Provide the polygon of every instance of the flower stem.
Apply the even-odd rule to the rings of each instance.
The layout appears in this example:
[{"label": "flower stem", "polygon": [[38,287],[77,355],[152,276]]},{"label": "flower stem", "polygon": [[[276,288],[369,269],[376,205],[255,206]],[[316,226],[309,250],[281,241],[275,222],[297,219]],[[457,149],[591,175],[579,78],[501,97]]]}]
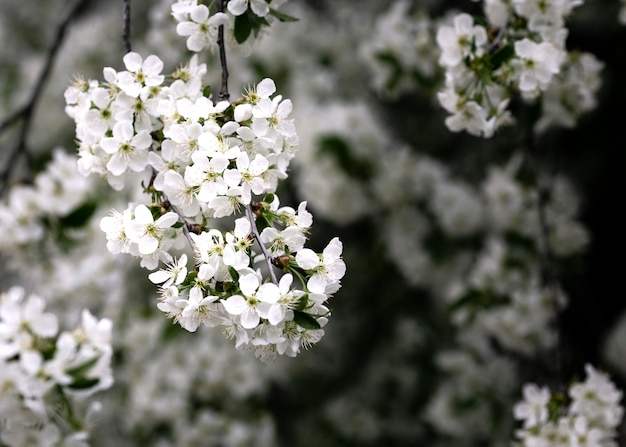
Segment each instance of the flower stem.
[{"label": "flower stem", "polygon": [[259,244],[260,248],[268,266],[271,279],[274,284],[279,285],[274,271],[271,257],[267,249],[261,239],[258,230],[252,208],[249,203],[246,207],[246,212],[247,216],[250,221],[253,234],[255,238]]}]

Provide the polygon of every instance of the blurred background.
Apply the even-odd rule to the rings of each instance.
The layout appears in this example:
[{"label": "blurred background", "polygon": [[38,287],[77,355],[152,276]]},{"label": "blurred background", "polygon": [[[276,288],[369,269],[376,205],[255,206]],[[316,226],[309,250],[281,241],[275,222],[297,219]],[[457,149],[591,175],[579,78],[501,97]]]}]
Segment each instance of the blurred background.
[{"label": "blurred background", "polygon": [[[310,245],[320,251],[334,235],[342,239],[347,273],[330,304],[333,313],[322,341],[296,358],[280,358],[268,367],[248,352],[239,352],[215,329],[202,328],[192,335],[173,325],[156,309],[156,291],[134,259],[109,254],[97,223],[113,207],[123,208],[131,193],[113,191],[100,179],[79,187],[81,200],[72,210],[50,209],[20,226],[6,216],[21,207],[10,194],[13,187],[29,185],[47,168],[55,150],[75,154],[73,121],[65,114],[64,90],[77,77],[102,80],[102,67],[123,68],[122,3],[86,0],[69,24],[24,134],[23,120],[7,123],[0,135],[1,196],[0,281],[4,289],[17,284],[46,296],[61,319],[74,324],[81,307],[113,320],[115,344],[114,387],[99,396],[104,409],[95,423],[94,446],[124,445],[187,446],[509,446],[514,426],[512,410],[526,381],[561,387],[582,376],[586,362],[608,372],[622,389],[626,382],[626,319],[621,280],[622,256],[626,249],[620,206],[626,190],[624,132],[626,61],[626,28],[618,22],[620,2],[596,0],[577,7],[567,21],[567,50],[593,55],[601,64],[592,107],[568,127],[553,126],[537,134],[530,165],[523,118],[488,139],[448,131],[436,94],[443,82],[435,36],[437,27],[461,11],[482,15],[480,1],[288,1],[279,9],[300,20],[274,23],[246,49],[228,48],[231,97],[267,76],[275,80],[279,94],[293,101],[300,146],[287,181],[280,185],[281,204],[295,206],[305,200],[314,217]],[[30,100],[60,24],[71,6],[68,1],[0,1],[0,123]],[[170,14],[171,1],[132,2],[131,39],[134,52],[159,55],[168,74],[191,58]],[[554,247],[554,284],[538,281],[545,269],[537,223],[534,183],[546,180],[550,187],[549,211]],[[221,76],[216,54],[200,53],[209,70],[205,79],[217,92]],[[65,217],[87,202],[98,206],[72,224]],[[553,285],[562,291],[563,307],[555,319]],[[513,103],[514,112],[524,112],[522,103]]]}]

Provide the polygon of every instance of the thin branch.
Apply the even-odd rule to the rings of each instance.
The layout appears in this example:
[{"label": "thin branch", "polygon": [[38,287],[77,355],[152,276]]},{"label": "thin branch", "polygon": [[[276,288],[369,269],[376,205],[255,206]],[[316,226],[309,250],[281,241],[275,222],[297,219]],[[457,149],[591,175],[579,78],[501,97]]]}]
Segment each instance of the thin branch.
[{"label": "thin branch", "polygon": [[[189,243],[191,248],[195,251],[194,247],[195,247],[194,241],[193,240],[190,235],[189,225],[186,220],[184,215],[180,212],[178,208],[170,202],[168,201],[170,207],[172,211],[178,215],[179,219],[183,224],[183,231]],[[165,193],[164,196],[165,198]]]},{"label": "thin branch", "polygon": [[123,34],[122,36],[125,48],[127,53],[131,52],[130,30],[131,26],[131,19],[130,6],[131,0],[123,0]]},{"label": "thin branch", "polygon": [[[219,49],[220,60],[221,68],[221,86],[219,94],[219,100],[228,100],[230,97],[228,86],[228,79],[229,75],[227,66],[225,45],[224,38],[224,26],[219,24],[218,31],[218,35],[217,42]],[[218,12],[224,12],[224,0],[217,0],[217,6]]]},{"label": "thin branch", "polygon": [[271,279],[274,284],[278,285],[278,281],[273,268],[272,260],[271,256],[268,251],[261,239],[260,235],[258,231],[252,209],[251,204],[246,205],[246,212],[247,216],[251,223],[252,232],[260,247],[263,255],[265,259],[268,266]]},{"label": "thin branch", "polygon": [[17,142],[8,156],[6,164],[0,173],[0,196],[3,194],[7,186],[9,178],[13,169],[16,166],[19,155],[29,156],[26,149],[26,142],[32,123],[34,111],[41,97],[43,90],[51,72],[59,50],[63,43],[68,26],[81,10],[91,0],[77,0],[61,21],[58,26],[42,70],[26,104],[19,109],[0,124],[0,133],[2,132],[18,121],[22,119],[22,127],[20,130]]}]

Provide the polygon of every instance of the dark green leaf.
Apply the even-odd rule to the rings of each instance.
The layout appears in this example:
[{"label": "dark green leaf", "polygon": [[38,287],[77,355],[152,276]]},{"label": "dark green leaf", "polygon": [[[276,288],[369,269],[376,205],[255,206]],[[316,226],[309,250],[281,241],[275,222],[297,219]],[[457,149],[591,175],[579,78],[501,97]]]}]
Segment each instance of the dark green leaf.
[{"label": "dark green leaf", "polygon": [[246,41],[252,31],[252,24],[248,15],[248,11],[245,13],[235,17],[234,26],[234,35],[237,42],[241,44]]},{"label": "dark green leaf", "polygon": [[315,318],[309,314],[302,312],[294,311],[294,321],[300,326],[305,329],[313,330],[321,327]]}]

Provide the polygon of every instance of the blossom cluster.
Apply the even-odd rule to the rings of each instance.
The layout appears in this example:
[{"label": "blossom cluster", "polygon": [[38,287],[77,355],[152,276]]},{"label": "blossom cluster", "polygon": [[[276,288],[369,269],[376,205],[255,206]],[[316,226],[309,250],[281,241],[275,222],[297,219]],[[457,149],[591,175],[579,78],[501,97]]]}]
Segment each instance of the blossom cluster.
[{"label": "blossom cluster", "polygon": [[87,408],[82,408],[86,398],[101,390],[109,388],[113,382],[111,367],[111,321],[107,319],[98,320],[88,311],[83,311],[80,325],[75,330],[59,332],[59,324],[55,314],[45,312],[45,301],[38,295],[27,295],[23,288],[15,287],[0,295],[0,402],[0,419],[3,423],[0,438],[7,445],[33,445],[50,445],[63,441],[65,445],[84,445],[89,435],[89,419],[98,408],[97,402],[91,402]]},{"label": "blossom cluster", "polygon": [[[143,176],[145,190],[153,200],[148,203],[131,204],[122,212],[114,211],[102,220],[101,227],[107,236],[107,246],[112,253],[127,253],[140,258],[142,266],[154,271],[162,261],[170,265],[162,272],[153,274],[150,279],[161,285],[162,296],[159,308],[191,332],[201,324],[209,326],[225,323],[227,335],[236,339],[237,347],[253,348],[257,355],[267,360],[278,354],[297,355],[301,346],[308,346],[321,338],[329,311],[324,302],[338,290],[346,267],[341,259],[342,245],[336,238],[319,254],[304,246],[313,220],[303,201],[296,210],[289,207],[279,208],[279,198],[274,194],[279,180],[286,179],[288,166],[299,143],[291,114],[292,102],[276,94],[276,84],[267,77],[234,102],[212,100],[201,80],[207,65],[197,63],[197,56],[173,74],[173,82],[166,86],[162,60],[153,54],[145,58],[133,51],[124,57],[125,71],[104,68],[105,84],[94,81],[78,81],[66,90],[67,113],[76,121],[76,134],[79,144],[79,169],[84,175],[95,174],[105,177],[113,188],[121,190],[134,174]],[[233,231],[224,232],[211,226],[220,218],[235,217],[242,212],[246,215],[235,220]],[[195,256],[194,268],[188,271],[185,253],[176,260],[174,254],[184,249],[186,243],[192,246]],[[254,270],[255,259],[266,262],[271,283],[265,283],[260,269]],[[274,271],[276,266],[286,273],[279,281]],[[298,278],[300,289],[291,288],[294,275]],[[260,254],[253,251],[255,239],[261,249]]]},{"label": "blossom cluster", "polygon": [[14,186],[9,190],[6,200],[0,203],[0,250],[14,250],[18,247],[40,244],[47,236],[49,232],[54,233],[55,228],[60,229],[64,226],[70,227],[82,220],[83,214],[88,212],[91,189],[90,181],[77,173],[75,157],[68,154],[60,148],[56,148],[53,152],[53,156],[46,169],[35,176],[31,184],[26,183]]},{"label": "blossom cluster", "polygon": [[609,378],[606,374],[587,364],[585,368],[586,376],[584,381],[573,383],[567,391],[567,395],[552,392],[546,387],[540,387],[535,384],[526,384],[523,389],[523,400],[514,407],[514,418],[522,422],[522,427],[516,431],[516,441],[513,446],[530,446],[553,445],[577,447],[582,446],[607,447],[616,446],[617,428],[621,421],[624,411],[621,403],[622,393]]},{"label": "blossom cluster", "polygon": [[[601,65],[589,54],[582,59],[569,55],[565,44],[567,33],[564,21],[574,8],[581,4],[582,0],[561,0],[544,4],[529,0],[517,0],[510,2],[499,0],[487,0],[484,5],[487,24],[483,25],[466,13],[456,14],[451,23],[440,25],[436,38],[441,51],[439,63],[445,70],[445,87],[438,94],[439,103],[451,114],[446,119],[447,128],[455,132],[464,130],[474,135],[490,138],[498,128],[513,121],[509,106],[511,101],[518,98],[527,103],[534,103],[545,92],[551,89],[560,90],[559,84],[575,85],[573,95],[551,97],[551,103],[563,103],[560,109],[568,109],[568,116],[576,117],[587,109],[588,95],[594,93],[597,88],[596,75]],[[566,68],[572,64],[582,65],[582,70]],[[593,76],[585,76],[586,72],[593,72]]]},{"label": "blossom cluster", "polygon": [[414,13],[408,0],[402,0],[391,3],[389,10],[381,14],[377,19],[374,25],[374,32],[365,39],[359,50],[365,62],[371,73],[370,82],[377,92],[394,97],[402,93],[414,90],[417,85],[423,87],[431,87],[440,75],[437,62],[439,51],[435,38],[435,31],[436,22],[425,13]]},{"label": "blossom cluster", "polygon": [[195,0],[179,0],[171,6],[173,16],[177,23],[176,30],[177,34],[186,38],[186,46],[190,51],[197,52],[207,49],[214,52],[218,46],[218,27],[223,26],[230,46],[235,47],[244,43],[251,34],[258,34],[262,26],[269,26],[272,17],[276,17],[280,20],[296,20],[277,11],[277,9],[288,0],[231,0],[226,3],[227,11],[214,11],[212,6],[208,6]]}]

